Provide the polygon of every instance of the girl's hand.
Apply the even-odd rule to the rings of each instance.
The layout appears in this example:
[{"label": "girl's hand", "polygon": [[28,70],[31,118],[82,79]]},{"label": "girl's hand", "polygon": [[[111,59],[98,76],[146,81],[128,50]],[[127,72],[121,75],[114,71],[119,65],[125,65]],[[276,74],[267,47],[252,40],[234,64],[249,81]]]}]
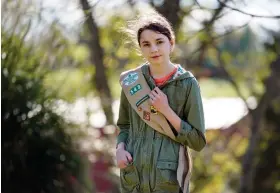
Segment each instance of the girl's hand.
[{"label": "girl's hand", "polygon": [[133,160],[131,154],[129,152],[122,148],[118,148],[116,152],[116,154],[117,166],[121,169],[126,167],[129,163],[130,162],[134,161]]},{"label": "girl's hand", "polygon": [[153,106],[160,112],[164,114],[164,110],[167,110],[169,107],[168,99],[166,95],[157,87],[153,90],[152,90],[150,94],[149,93],[150,99],[150,101]]}]

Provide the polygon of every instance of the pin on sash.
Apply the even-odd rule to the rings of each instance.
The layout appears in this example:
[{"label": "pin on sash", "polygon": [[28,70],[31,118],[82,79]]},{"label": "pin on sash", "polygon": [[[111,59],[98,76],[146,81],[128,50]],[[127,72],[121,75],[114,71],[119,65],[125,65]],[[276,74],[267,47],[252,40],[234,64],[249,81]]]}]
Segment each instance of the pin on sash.
[{"label": "pin on sash", "polygon": [[151,113],[156,114],[157,114],[158,111],[157,110],[152,104],[150,107],[150,109]]}]

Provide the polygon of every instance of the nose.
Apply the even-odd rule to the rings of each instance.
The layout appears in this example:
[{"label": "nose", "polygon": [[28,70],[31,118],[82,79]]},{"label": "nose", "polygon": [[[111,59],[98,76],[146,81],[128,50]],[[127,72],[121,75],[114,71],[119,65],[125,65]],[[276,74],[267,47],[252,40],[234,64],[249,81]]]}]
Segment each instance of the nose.
[{"label": "nose", "polygon": [[155,45],[151,45],[151,52],[153,53],[158,51],[158,47]]}]

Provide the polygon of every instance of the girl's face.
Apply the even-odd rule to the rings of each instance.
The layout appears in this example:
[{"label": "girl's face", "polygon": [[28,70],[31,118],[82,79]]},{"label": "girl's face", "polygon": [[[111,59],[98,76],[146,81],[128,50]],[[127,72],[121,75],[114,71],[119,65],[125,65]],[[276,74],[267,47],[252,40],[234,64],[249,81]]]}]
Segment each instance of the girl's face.
[{"label": "girl's face", "polygon": [[153,65],[166,64],[169,62],[170,58],[170,54],[173,48],[174,42],[169,40],[168,37],[160,33],[150,30],[147,29],[142,32],[140,36],[140,46],[142,54],[149,63]]}]

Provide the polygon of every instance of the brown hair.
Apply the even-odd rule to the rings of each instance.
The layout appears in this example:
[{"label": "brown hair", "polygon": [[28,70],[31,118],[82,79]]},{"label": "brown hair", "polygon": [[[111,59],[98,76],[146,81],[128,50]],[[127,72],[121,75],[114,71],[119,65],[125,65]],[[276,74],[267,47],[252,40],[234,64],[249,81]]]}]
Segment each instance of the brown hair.
[{"label": "brown hair", "polygon": [[162,34],[166,36],[170,41],[173,40],[175,41],[175,37],[174,32],[171,25],[167,20],[167,19],[160,14],[156,12],[152,13],[138,16],[135,20],[130,21],[129,20],[127,28],[123,30],[132,40],[135,44],[140,46],[140,41],[141,33],[145,30],[151,30]]}]

